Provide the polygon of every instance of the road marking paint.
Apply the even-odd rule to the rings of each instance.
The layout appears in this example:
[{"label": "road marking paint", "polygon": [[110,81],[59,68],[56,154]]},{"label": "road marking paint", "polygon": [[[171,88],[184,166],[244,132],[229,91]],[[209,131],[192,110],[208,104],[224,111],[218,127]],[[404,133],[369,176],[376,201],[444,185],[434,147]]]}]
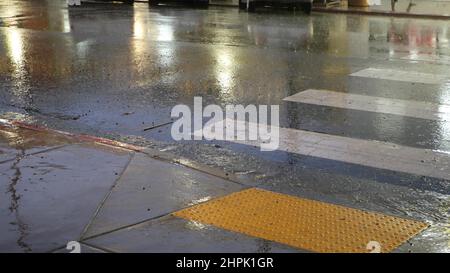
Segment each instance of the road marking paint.
[{"label": "road marking paint", "polygon": [[398,115],[424,119],[443,121],[450,121],[450,104],[438,104],[425,102],[404,100],[353,94],[323,90],[308,89],[283,99],[283,100],[288,101],[335,107],[340,108],[357,110]]},{"label": "road marking paint", "polygon": [[[437,178],[441,179],[450,180],[450,153],[428,149],[424,149],[405,146],[384,142],[351,138],[288,128],[278,128],[279,132],[279,141],[277,150],[304,155],[360,165],[382,169],[407,173],[417,175]],[[235,133],[243,134],[247,132],[236,132],[240,129],[240,126],[232,126],[233,122],[240,123],[243,129],[247,131],[249,125],[247,122],[224,119],[223,124],[224,130],[235,127]],[[260,146],[260,141],[237,140],[235,136],[234,140],[226,140],[234,143],[255,146]],[[214,130],[209,129],[203,131],[207,134]],[[213,134],[206,137],[213,138]],[[211,124],[208,126],[216,126],[215,124]],[[194,134],[200,134],[197,130]]]},{"label": "road marking paint", "polygon": [[197,222],[216,226],[228,230],[289,245],[298,248],[318,252],[370,252],[367,247],[370,242],[378,242],[382,252],[389,252],[429,226],[425,223],[341,206],[253,188],[237,192],[172,213],[174,216]]},{"label": "road marking paint", "polygon": [[435,84],[441,84],[445,82],[449,78],[445,75],[424,73],[411,71],[404,71],[388,69],[367,68],[357,72],[351,74],[351,76],[379,79],[398,81],[414,83]]},{"label": "road marking paint", "polygon": [[422,54],[413,54],[400,58],[404,60],[415,61],[422,61],[435,63],[440,64],[450,65],[450,56],[442,55]]}]

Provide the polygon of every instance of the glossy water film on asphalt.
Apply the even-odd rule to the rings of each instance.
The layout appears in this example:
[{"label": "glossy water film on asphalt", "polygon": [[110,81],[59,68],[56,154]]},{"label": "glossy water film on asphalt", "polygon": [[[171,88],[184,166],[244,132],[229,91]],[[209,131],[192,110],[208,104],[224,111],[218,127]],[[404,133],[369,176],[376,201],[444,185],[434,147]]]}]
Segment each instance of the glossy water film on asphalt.
[{"label": "glossy water film on asphalt", "polygon": [[[17,120],[67,132],[107,138],[172,154],[174,159],[160,163],[161,157],[134,156],[131,151],[102,150],[69,138],[44,131],[30,131],[23,128],[0,127],[0,186],[7,192],[5,200],[16,200],[18,210],[10,211],[11,201],[0,201],[0,211],[7,220],[1,222],[0,251],[61,251],[65,240],[81,240],[85,249],[109,251],[213,251],[220,248],[236,252],[266,251],[349,251],[355,248],[318,249],[258,235],[252,232],[238,233],[235,227],[222,229],[215,221],[206,223],[172,217],[173,212],[251,187],[293,197],[370,212],[427,224],[428,228],[391,243],[389,250],[401,252],[449,252],[450,192],[448,165],[450,154],[450,22],[441,20],[312,12],[311,16],[297,11],[264,9],[248,13],[232,7],[209,6],[206,10],[186,6],[151,6],[146,3],[84,3],[79,7],[66,7],[65,0],[49,1],[0,1],[0,120]],[[172,107],[183,104],[194,110],[193,97],[201,97],[205,105],[279,105],[280,146],[275,151],[261,151],[259,142],[216,140],[174,140],[171,134],[172,125],[177,119],[171,116]],[[50,236],[54,230],[35,218],[56,219],[37,209],[52,207],[62,199],[87,194],[79,214],[76,200],[55,212],[56,216],[74,215],[80,222],[72,232],[55,232],[54,240],[41,241],[42,236]],[[54,203],[41,200],[38,194],[24,194],[28,177],[32,188],[41,193],[54,197]],[[69,184],[75,193],[67,193],[61,180]],[[60,230],[73,224],[65,221],[55,229]],[[39,151],[44,151],[50,158],[40,159]],[[222,175],[210,174],[209,169],[217,169]],[[155,238],[166,237],[167,246]],[[55,160],[63,167],[53,169]],[[15,191],[8,191],[12,180]],[[44,235],[32,232],[44,229]],[[17,178],[17,170],[21,170],[21,179]],[[184,235],[186,240],[174,240]],[[148,174],[151,169],[159,175]]]}]

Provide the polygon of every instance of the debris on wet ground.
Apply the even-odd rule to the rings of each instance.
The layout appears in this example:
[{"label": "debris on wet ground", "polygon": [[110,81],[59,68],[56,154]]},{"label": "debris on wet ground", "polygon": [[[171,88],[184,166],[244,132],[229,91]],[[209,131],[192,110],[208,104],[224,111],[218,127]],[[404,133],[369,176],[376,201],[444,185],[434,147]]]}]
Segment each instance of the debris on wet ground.
[{"label": "debris on wet ground", "polygon": [[168,125],[173,123],[173,121],[168,121],[170,122],[166,122],[159,124],[154,125],[154,122],[152,122],[152,126],[144,128],[143,131],[147,131],[161,127]]},{"label": "debris on wet ground", "polygon": [[[146,219],[159,218],[161,214],[169,214],[188,205],[193,200],[208,200],[215,196],[220,196],[241,189],[239,185],[210,174],[208,170],[197,170],[186,167],[180,162],[176,164],[166,160],[158,160],[143,153],[125,149],[118,143],[97,145],[97,142],[83,136],[64,134],[42,128],[29,129],[7,123],[0,126],[0,150],[3,157],[0,163],[0,186],[4,195],[2,199],[11,201],[4,207],[0,207],[0,215],[9,221],[4,225],[0,222],[0,252],[47,252],[63,248],[68,241],[75,240],[83,230],[87,237],[128,226]],[[116,202],[122,203],[125,197],[129,205],[117,210]],[[52,239],[43,235],[53,233]],[[73,225],[73,217],[76,217],[77,225]],[[96,210],[102,202],[102,210]],[[39,208],[40,212],[36,215],[35,208]],[[145,208],[142,216],[140,208]],[[67,197],[72,201],[64,201]],[[103,196],[109,196],[105,201]]]}]

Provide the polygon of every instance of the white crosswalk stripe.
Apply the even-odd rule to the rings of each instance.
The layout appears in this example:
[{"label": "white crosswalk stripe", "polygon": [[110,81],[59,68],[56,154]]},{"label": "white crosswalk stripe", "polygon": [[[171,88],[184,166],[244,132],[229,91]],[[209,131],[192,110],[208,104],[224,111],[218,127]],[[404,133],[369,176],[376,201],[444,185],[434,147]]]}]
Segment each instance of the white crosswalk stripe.
[{"label": "white crosswalk stripe", "polygon": [[446,82],[449,76],[446,75],[425,73],[409,71],[394,70],[390,69],[367,68],[352,74],[350,76],[369,78],[397,81],[414,83],[433,84],[441,84]]},{"label": "white crosswalk stripe", "polygon": [[443,121],[450,121],[450,104],[437,104],[425,102],[403,100],[354,94],[323,90],[308,89],[283,99],[286,101],[304,103],[341,108],[365,111],[398,115],[424,119]]},{"label": "white crosswalk stripe", "polygon": [[[277,150],[298,154],[366,166],[376,168],[418,175],[450,180],[450,154],[429,149],[423,149],[399,145],[391,143],[369,140],[357,139],[288,128],[278,128],[279,130],[279,145]],[[257,146],[261,143],[256,141],[234,140],[228,140],[235,143]],[[231,127],[233,120],[225,120],[223,123],[224,129]],[[244,122],[245,128],[248,128],[249,122]],[[235,131],[236,134],[244,132]],[[194,134],[201,134],[198,131]]]},{"label": "white crosswalk stripe", "polygon": [[450,65],[450,56],[442,55],[421,54],[420,54],[413,54],[400,58],[404,60],[415,61],[421,61],[428,62],[436,64],[441,64]]},{"label": "white crosswalk stripe", "polygon": [[[392,143],[339,136],[288,128],[275,127],[279,132],[279,136],[277,150],[303,155],[386,170],[436,178],[450,180],[450,153],[428,149],[415,148]],[[327,90],[309,89],[282,99],[286,101],[311,104],[356,110],[390,114],[430,120],[445,121],[450,121],[450,104],[439,104],[427,102],[405,100],[344,93]],[[447,81],[447,76],[443,75],[384,69],[368,68],[352,74],[350,76],[364,77],[385,80],[389,80],[430,84],[439,84]],[[224,132],[231,127],[236,135],[248,135],[247,132],[235,131],[241,129],[248,130],[249,125],[255,125],[248,122],[236,121],[244,127],[232,126],[235,121],[226,119],[223,123],[218,123],[209,126],[224,126]],[[261,142],[232,139],[226,141],[253,146],[260,146]],[[198,131],[193,134],[198,135],[202,133]],[[207,130],[204,132],[210,132],[215,130]],[[214,136],[205,136],[211,138]]]}]

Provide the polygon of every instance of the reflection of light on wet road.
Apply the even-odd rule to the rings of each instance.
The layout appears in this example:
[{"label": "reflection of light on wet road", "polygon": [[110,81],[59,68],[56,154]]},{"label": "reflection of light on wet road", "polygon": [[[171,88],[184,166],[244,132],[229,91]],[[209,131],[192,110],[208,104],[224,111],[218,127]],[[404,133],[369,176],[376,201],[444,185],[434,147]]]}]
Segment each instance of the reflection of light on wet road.
[{"label": "reflection of light on wet road", "polygon": [[6,37],[6,44],[8,53],[8,57],[10,58],[13,63],[15,69],[14,69],[16,73],[21,71],[23,67],[24,57],[24,48],[23,37],[19,29],[15,28],[7,28],[3,31]]},{"label": "reflection of light on wet road", "polygon": [[135,6],[134,11],[133,31],[133,33],[135,38],[142,39],[146,37],[147,35],[147,25],[146,27],[147,22],[146,21],[143,13],[139,12],[139,11]]},{"label": "reflection of light on wet road", "polygon": [[5,28],[4,31],[8,57],[11,61],[12,69],[12,77],[14,84],[14,88],[12,88],[12,93],[14,94],[17,102],[24,104],[28,99],[27,93],[28,95],[29,86],[28,81],[26,77],[27,73],[25,69],[25,57],[24,38],[20,29],[14,28]]},{"label": "reflection of light on wet road", "polygon": [[145,33],[146,35],[145,29],[142,23],[143,22],[138,21],[136,17],[133,26],[133,31],[135,38],[141,39],[145,38]]},{"label": "reflection of light on wet road", "polygon": [[22,64],[24,56],[23,55],[23,38],[20,32],[17,28],[8,28],[4,31],[6,31],[6,40],[9,56],[14,63],[16,67],[16,68],[20,68]]},{"label": "reflection of light on wet road", "polygon": [[23,74],[24,52],[24,47],[23,38],[21,33],[19,29],[15,28],[7,28],[4,30],[6,45],[9,59],[11,60],[14,67],[14,75],[19,76]]},{"label": "reflection of light on wet road", "polygon": [[67,32],[65,33],[71,32],[71,28],[70,23],[68,10],[67,9],[63,9],[61,10],[62,14],[63,20],[62,19],[63,32]]},{"label": "reflection of light on wet road", "polygon": [[168,25],[159,25],[158,28],[158,33],[157,40],[160,41],[172,41],[174,37],[173,32],[173,30],[172,26]]},{"label": "reflection of light on wet road", "polygon": [[216,56],[217,61],[216,70],[217,79],[219,83],[222,93],[229,93],[231,88],[233,84],[233,69],[235,65],[234,61],[234,57],[231,55],[231,51],[227,49],[218,49],[214,51]]},{"label": "reflection of light on wet road", "polygon": [[[173,62],[174,57],[175,49],[172,44],[168,43],[164,44],[160,44],[158,51],[160,60],[160,64],[164,66],[170,66]],[[158,25],[157,28],[157,41],[168,42],[168,41],[172,41],[174,37],[173,34],[173,30],[172,26],[166,25]]]},{"label": "reflection of light on wet road", "polygon": [[135,39],[131,40],[131,51],[134,60],[139,60],[145,52],[147,43],[142,40],[147,38],[147,31],[148,27],[145,18],[144,14],[138,11],[135,6],[134,11],[134,13],[133,18],[134,16],[133,25],[133,34]]},{"label": "reflection of light on wet road", "polygon": [[137,38],[141,39],[145,37],[146,31],[145,33],[144,27],[141,22],[140,22],[135,18],[134,24],[133,27],[134,36]]}]

